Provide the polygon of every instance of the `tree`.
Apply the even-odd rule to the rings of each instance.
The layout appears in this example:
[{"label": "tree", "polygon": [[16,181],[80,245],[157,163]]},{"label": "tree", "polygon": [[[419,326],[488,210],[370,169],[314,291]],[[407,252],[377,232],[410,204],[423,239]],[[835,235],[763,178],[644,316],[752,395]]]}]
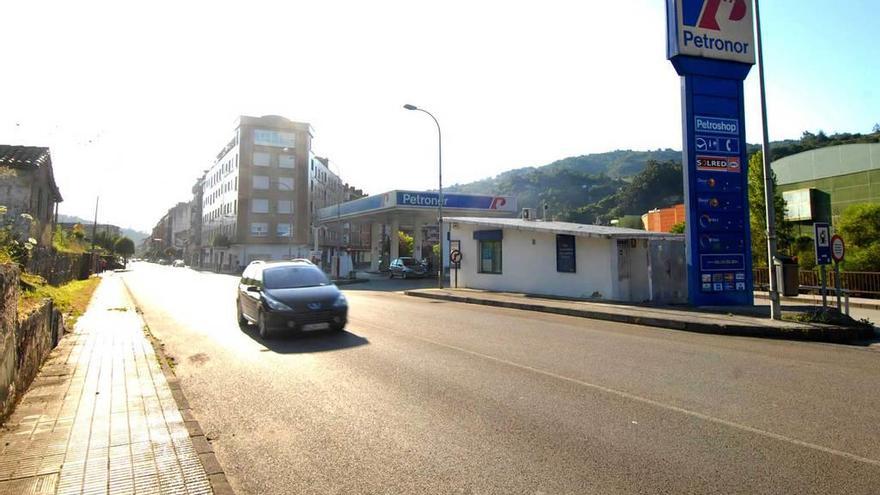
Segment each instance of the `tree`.
[{"label": "tree", "polygon": [[880,271],[880,205],[866,203],[853,205],[845,209],[838,224],[838,230],[847,244],[847,254],[845,265],[848,270],[859,271]]},{"label": "tree", "polygon": [[116,240],[114,247],[114,250],[116,253],[124,258],[126,265],[129,258],[134,254],[135,250],[135,246],[134,241],[127,237],[121,237]]},{"label": "tree", "polygon": [[686,224],[685,222],[681,222],[674,225],[670,228],[670,233],[679,234],[684,234],[686,231]]},{"label": "tree", "polygon": [[[750,223],[751,229],[753,265],[758,266],[768,266],[767,253],[766,217],[764,193],[763,160],[762,152],[758,151],[749,159],[748,174],[748,194]],[[785,203],[778,188],[775,174],[771,169],[771,179],[774,189],[774,196],[775,220],[778,251],[787,250],[791,244],[792,238],[792,227],[785,219]]]},{"label": "tree", "polygon": [[408,256],[412,256],[414,252],[414,238],[402,231],[398,231],[399,249],[399,256],[404,257]]},{"label": "tree", "polygon": [[872,129],[872,133],[880,133],[880,123],[878,123],[874,125]]}]

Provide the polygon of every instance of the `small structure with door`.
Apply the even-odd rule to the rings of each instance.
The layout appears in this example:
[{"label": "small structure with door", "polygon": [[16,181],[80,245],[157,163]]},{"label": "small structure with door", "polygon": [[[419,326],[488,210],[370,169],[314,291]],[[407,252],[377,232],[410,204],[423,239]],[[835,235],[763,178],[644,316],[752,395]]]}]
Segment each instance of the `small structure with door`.
[{"label": "small structure with door", "polygon": [[643,303],[671,304],[688,302],[684,235],[649,232],[625,228],[523,219],[453,217],[443,219],[449,229],[450,243],[459,249],[459,268],[450,273],[451,279],[457,277],[458,287],[565,297]]}]

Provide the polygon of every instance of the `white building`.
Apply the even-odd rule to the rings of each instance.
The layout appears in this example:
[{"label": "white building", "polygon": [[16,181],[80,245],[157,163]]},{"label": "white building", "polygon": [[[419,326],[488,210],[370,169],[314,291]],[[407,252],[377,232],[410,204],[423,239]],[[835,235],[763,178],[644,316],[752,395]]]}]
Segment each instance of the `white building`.
[{"label": "white building", "polygon": [[508,292],[630,302],[682,303],[687,301],[687,285],[684,236],[612,227],[519,219],[454,217],[444,219],[448,222],[451,248],[461,251],[460,268],[449,273],[453,281],[457,278],[459,287]]}]

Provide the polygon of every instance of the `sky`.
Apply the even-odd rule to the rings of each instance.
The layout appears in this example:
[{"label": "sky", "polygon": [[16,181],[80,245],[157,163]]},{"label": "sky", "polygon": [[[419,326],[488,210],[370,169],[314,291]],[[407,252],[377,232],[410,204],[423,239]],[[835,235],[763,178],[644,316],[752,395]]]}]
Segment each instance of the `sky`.
[{"label": "sky", "polygon": [[[100,196],[99,221],[147,231],[174,203],[190,200],[192,185],[231,137],[236,116],[277,114],[315,127],[314,152],[331,159],[331,167],[347,182],[370,193],[437,187],[437,134],[430,117],[401,108],[407,102],[432,111],[443,128],[444,184],[465,183],[524,166],[539,166],[565,157],[621,149],[681,148],[680,81],[665,56],[665,2],[661,0],[426,1],[360,0],[209,2],[51,2],[32,0],[0,5],[3,76],[0,80],[0,143],[50,146],[57,183],[65,199],[59,212],[91,219],[96,197]],[[803,131],[868,132],[880,119],[880,64],[876,64],[876,34],[880,19],[875,0],[842,0],[831,4],[817,0],[762,1],[770,136],[773,140],[799,137]],[[746,81],[748,142],[760,142],[760,110],[756,68]]]}]

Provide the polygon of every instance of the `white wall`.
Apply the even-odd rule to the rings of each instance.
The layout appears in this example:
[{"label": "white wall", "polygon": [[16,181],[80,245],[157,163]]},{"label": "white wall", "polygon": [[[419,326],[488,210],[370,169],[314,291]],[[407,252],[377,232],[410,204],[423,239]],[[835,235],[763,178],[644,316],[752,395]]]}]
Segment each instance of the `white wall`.
[{"label": "white wall", "polygon": [[452,229],[451,240],[460,240],[463,256],[461,269],[458,274],[459,287],[583,298],[588,298],[597,293],[604,299],[615,299],[617,274],[616,240],[576,237],[576,273],[557,273],[556,268],[556,234],[505,229],[502,244],[502,275],[477,273],[479,263],[478,242],[472,238],[474,230],[490,230],[494,229],[457,223]]}]

